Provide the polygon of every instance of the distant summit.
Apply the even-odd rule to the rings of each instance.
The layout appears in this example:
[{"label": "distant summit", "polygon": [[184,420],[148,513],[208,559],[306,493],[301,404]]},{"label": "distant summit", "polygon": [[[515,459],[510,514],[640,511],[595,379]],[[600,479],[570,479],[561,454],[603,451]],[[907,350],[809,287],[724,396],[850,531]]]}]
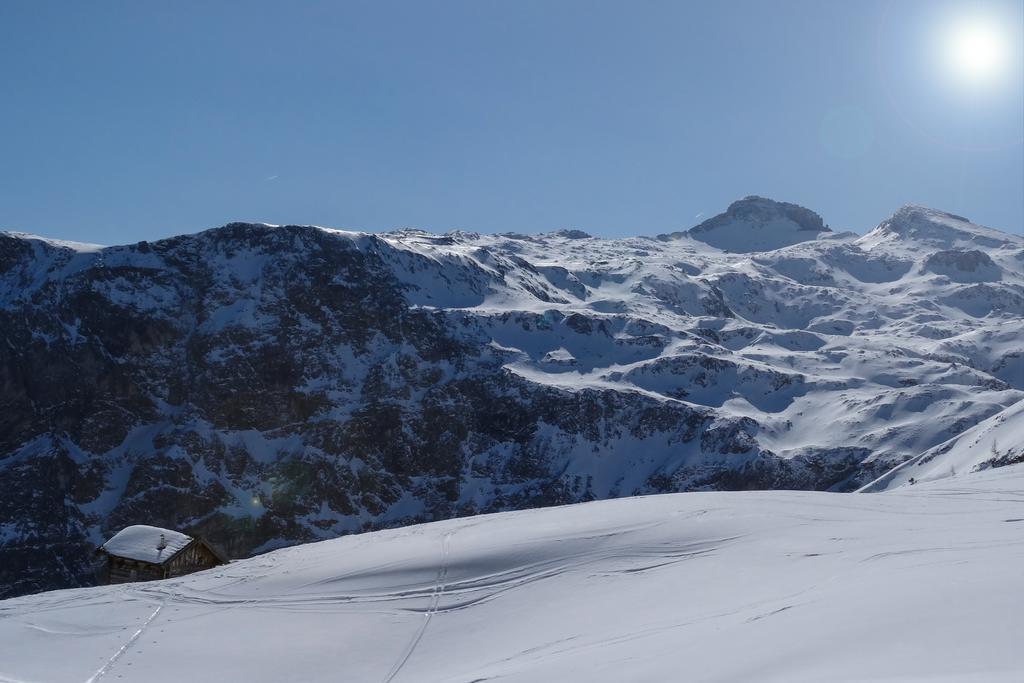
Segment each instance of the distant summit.
[{"label": "distant summit", "polygon": [[719,214],[684,232],[657,236],[660,240],[665,241],[685,236],[695,239],[727,252],[743,253],[769,251],[818,238],[821,233],[831,232],[818,214],[804,207],[792,203],[780,202],[757,196],[749,196],[732,203],[724,213]]},{"label": "distant summit", "polygon": [[971,223],[967,218],[939,210],[915,205],[905,205],[857,241],[863,247],[869,248],[883,242],[916,242],[947,249],[954,248],[975,248],[979,246],[989,248],[1024,246],[1024,241],[1018,236]]},{"label": "distant summit", "polygon": [[584,231],[576,229],[563,229],[552,232],[551,235],[553,236],[571,240],[591,239],[592,235]]}]

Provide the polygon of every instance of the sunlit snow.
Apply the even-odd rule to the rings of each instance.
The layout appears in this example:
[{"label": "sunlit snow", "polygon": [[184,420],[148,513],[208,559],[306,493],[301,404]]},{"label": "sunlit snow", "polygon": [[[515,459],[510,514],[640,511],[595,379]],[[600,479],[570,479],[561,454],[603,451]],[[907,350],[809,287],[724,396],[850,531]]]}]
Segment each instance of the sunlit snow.
[{"label": "sunlit snow", "polygon": [[288,548],[187,577],[151,583],[61,591],[0,602],[0,680],[63,682],[129,680],[153,682],[189,680],[406,682],[537,681],[1020,681],[1024,675],[1024,654],[1017,643],[1024,624],[1024,591],[1019,590],[1024,554],[1024,466],[1015,466],[877,494],[790,492],[696,493],[632,498],[447,521]]}]

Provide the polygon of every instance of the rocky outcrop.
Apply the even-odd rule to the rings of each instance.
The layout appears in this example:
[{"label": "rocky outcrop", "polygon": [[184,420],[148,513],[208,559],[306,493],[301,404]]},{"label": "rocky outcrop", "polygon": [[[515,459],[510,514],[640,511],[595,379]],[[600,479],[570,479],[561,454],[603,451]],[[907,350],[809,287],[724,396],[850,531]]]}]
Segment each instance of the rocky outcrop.
[{"label": "rocky outcrop", "polygon": [[942,250],[929,255],[925,260],[922,267],[925,272],[933,273],[945,276],[956,282],[985,282],[996,281],[1001,278],[1001,271],[989,255],[977,249],[970,250]]}]

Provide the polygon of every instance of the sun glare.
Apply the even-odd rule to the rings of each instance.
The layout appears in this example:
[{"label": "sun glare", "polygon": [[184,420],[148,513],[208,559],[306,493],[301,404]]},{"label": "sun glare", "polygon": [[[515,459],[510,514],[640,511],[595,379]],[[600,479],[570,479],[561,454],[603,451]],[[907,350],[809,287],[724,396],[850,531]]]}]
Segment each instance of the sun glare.
[{"label": "sun glare", "polygon": [[990,84],[998,79],[1007,65],[1009,54],[1006,36],[998,24],[993,21],[979,18],[958,21],[949,28],[946,38],[946,57],[951,73],[964,84],[974,85]]}]

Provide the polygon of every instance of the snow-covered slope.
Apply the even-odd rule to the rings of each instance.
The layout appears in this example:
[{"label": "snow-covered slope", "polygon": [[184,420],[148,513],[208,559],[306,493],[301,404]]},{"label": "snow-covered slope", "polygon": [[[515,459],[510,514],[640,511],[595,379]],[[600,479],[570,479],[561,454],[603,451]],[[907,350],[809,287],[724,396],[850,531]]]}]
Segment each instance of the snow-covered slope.
[{"label": "snow-covered slope", "polygon": [[975,472],[1024,462],[1024,400],[998,413],[952,438],[946,442],[908,460],[860,490],[864,492],[879,491],[916,482],[932,481],[954,476],[959,472]]},{"label": "snow-covered slope", "polygon": [[597,239],[575,229],[540,235],[431,234],[413,229],[378,235],[303,226],[237,224],[151,243],[101,248],[0,233],[0,491],[0,596],[90,583],[90,551],[126,525],[147,524],[206,536],[235,557],[336,535],[456,516],[658,492],[770,488],[854,490],[991,418],[1017,425],[1024,391],[1024,238],[922,207],[905,207],[864,236],[831,233],[809,209],[750,197],[691,231],[661,238]]},{"label": "snow-covered slope", "polygon": [[0,680],[64,682],[226,680],[252,683],[286,681],[371,683],[504,681],[786,681],[1019,681],[1024,679],[1024,653],[1017,642],[1024,627],[1024,591],[1019,590],[1024,554],[1024,467],[1015,466],[876,495],[789,492],[694,493],[644,497],[476,517],[384,531],[285,549],[191,576],[152,583],[60,591],[0,602]]}]

